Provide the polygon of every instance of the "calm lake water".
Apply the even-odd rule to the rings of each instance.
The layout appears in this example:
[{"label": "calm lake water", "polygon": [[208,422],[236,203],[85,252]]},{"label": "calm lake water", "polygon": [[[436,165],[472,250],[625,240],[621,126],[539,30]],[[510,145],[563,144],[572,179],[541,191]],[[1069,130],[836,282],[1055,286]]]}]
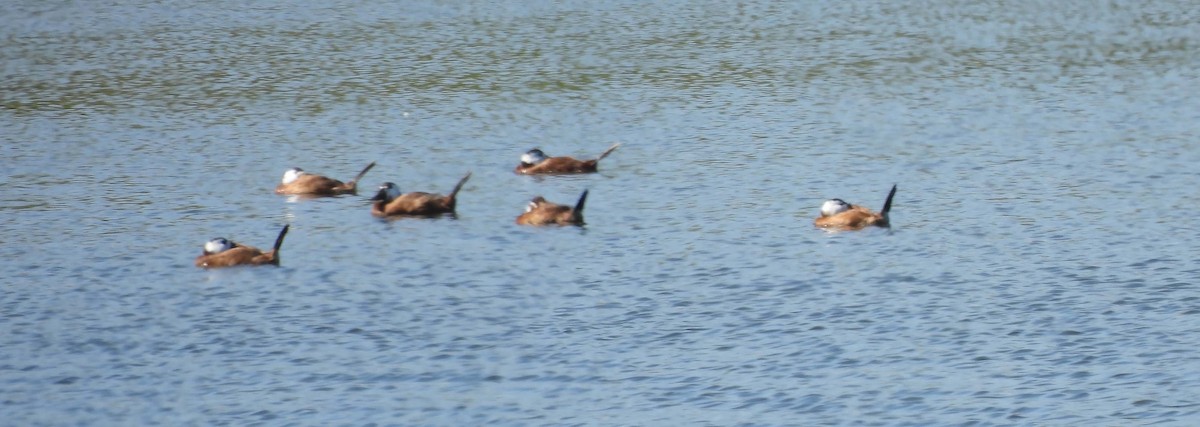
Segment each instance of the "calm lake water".
[{"label": "calm lake water", "polygon": [[[803,2],[514,2],[340,0],[316,2],[145,1],[85,2],[15,0],[0,7],[0,415],[2,425],[1064,425],[1200,425],[1200,19],[1194,2],[823,1]],[[385,180],[409,191],[446,192],[469,170],[456,218],[380,220],[369,215],[369,196]],[[821,201],[835,196],[878,209],[891,184],[899,184],[890,229],[830,234],[811,226]],[[199,270],[191,265],[206,240],[220,235],[264,248],[289,223],[280,267]],[[374,160],[360,195],[304,200],[273,195],[272,189],[289,166],[346,179]],[[614,142],[623,142],[594,175],[537,178],[511,173],[521,153],[537,146],[554,155],[593,157]],[[587,227],[529,229],[512,223],[532,196],[570,203],[588,188]]]}]

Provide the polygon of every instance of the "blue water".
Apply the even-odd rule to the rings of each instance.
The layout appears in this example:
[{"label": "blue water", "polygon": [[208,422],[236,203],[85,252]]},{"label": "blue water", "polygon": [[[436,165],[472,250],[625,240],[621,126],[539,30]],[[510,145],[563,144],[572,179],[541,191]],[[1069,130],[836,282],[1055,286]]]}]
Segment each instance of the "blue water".
[{"label": "blue water", "polygon": [[[0,425],[1200,425],[1200,246],[1200,97],[1200,24],[1189,2],[1024,2],[932,0],[891,5],[871,2],[530,3],[350,1],[248,4],[206,0],[193,2],[57,3],[18,1],[0,8],[0,323]],[[456,218],[381,220],[369,215],[369,195],[384,180],[410,191],[446,192],[469,170]],[[283,224],[291,224],[278,267],[201,270],[191,265],[205,241],[217,235],[267,248]],[[878,209],[892,183],[899,185],[890,228],[831,234],[811,226],[821,201],[835,197]],[[294,166],[344,179],[376,160],[358,195],[304,201],[271,193],[285,169]],[[552,155],[595,156],[616,141],[624,144],[591,176],[527,177],[511,173],[521,153],[536,146]],[[567,205],[588,188],[587,227],[530,229],[512,222],[535,194]]]}]

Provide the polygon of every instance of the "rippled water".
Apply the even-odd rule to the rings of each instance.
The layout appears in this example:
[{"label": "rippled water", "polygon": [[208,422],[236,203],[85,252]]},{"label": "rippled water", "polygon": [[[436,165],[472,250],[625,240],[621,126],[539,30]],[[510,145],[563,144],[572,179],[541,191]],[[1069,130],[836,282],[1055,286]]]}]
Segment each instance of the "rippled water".
[{"label": "rippled water", "polygon": [[[933,0],[888,4],[873,2],[500,2],[62,2],[17,1],[0,6],[0,143],[0,286],[0,425],[1192,425],[1200,423],[1200,267],[1200,189],[1200,21],[1191,2],[1026,2]],[[461,194],[457,218],[381,221],[368,215],[369,188],[389,180],[407,190],[447,192],[466,171],[475,173]],[[203,271],[191,266],[204,241],[217,235],[268,247],[282,224],[291,224],[279,267]],[[810,226],[821,201],[835,196],[878,209],[890,185],[899,184],[890,230],[829,234]],[[293,165],[346,180],[369,161],[378,161],[361,195],[299,201],[271,193],[284,170]],[[594,156],[615,141],[625,144],[588,176],[536,178],[511,173],[520,153],[537,145],[553,155]],[[571,203],[588,188],[587,228],[526,229],[512,223],[532,195]]]}]

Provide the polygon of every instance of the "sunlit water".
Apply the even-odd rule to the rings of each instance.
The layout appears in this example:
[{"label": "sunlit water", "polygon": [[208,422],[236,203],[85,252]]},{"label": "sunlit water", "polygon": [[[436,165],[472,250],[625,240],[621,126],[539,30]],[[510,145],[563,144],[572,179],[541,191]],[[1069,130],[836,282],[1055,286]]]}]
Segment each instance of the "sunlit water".
[{"label": "sunlit water", "polygon": [[[1200,21],[1191,2],[1001,2],[997,1],[835,2],[383,2],[17,2],[0,5],[0,278],[0,425],[1200,425],[1200,247]],[[457,218],[382,220],[370,217],[367,198],[383,180],[409,191],[446,192],[468,170],[474,174],[460,195]],[[282,248],[282,266],[205,271],[191,266],[204,241],[219,235],[265,248],[284,223],[293,227]],[[822,200],[833,196],[878,209],[891,184],[899,184],[890,230],[829,234],[810,225]],[[293,165],[346,180],[370,161],[377,161],[358,195],[299,201],[271,193],[285,169]],[[594,156],[614,142],[624,143],[594,175],[536,178],[511,173],[521,153],[536,146],[553,155]],[[512,223],[533,195],[568,204],[588,188],[587,228],[527,229]]]}]

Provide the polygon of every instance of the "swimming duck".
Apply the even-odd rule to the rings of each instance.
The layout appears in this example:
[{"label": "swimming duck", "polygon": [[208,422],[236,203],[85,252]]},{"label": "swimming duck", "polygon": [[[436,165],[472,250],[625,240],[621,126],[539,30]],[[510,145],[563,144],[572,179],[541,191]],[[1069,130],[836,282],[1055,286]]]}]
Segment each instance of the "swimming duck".
[{"label": "swimming duck", "polygon": [[527,206],[525,212],[516,218],[516,224],[537,226],[550,225],[584,225],[583,211],[588,192],[584,190],[574,207],[551,203],[541,196],[534,197]]},{"label": "swimming duck", "polygon": [[312,174],[296,167],[286,170],[280,183],[275,190],[275,194],[327,196],[349,194],[356,194],[357,184],[366,173],[374,166],[376,162],[371,162],[352,180],[344,182],[321,175]]},{"label": "swimming duck", "polygon": [[815,226],[825,228],[843,230],[857,230],[871,226],[890,227],[888,214],[897,188],[895,184],[888,195],[881,211],[876,213],[862,206],[849,204],[841,199],[830,199],[823,203],[819,217],[814,220]]},{"label": "swimming duck", "polygon": [[373,215],[382,217],[399,215],[422,216],[430,216],[448,213],[455,214],[456,204],[456,196],[472,173],[467,173],[456,185],[448,195],[442,195],[423,192],[413,192],[401,194],[399,187],[391,182],[386,182],[379,187],[376,195],[370,199],[373,201],[371,211]]},{"label": "swimming duck", "polygon": [[596,172],[598,162],[607,156],[622,144],[617,143],[605,150],[598,158],[591,160],[580,160],[569,157],[547,157],[542,150],[535,148],[522,155],[520,164],[516,167],[515,172],[519,174],[563,174],[592,173]]},{"label": "swimming duck", "polygon": [[203,268],[214,268],[241,265],[279,265],[279,250],[290,226],[285,225],[280,232],[271,251],[265,253],[254,247],[240,244],[221,237],[214,238],[205,243],[203,254],[195,258],[195,266]]}]

